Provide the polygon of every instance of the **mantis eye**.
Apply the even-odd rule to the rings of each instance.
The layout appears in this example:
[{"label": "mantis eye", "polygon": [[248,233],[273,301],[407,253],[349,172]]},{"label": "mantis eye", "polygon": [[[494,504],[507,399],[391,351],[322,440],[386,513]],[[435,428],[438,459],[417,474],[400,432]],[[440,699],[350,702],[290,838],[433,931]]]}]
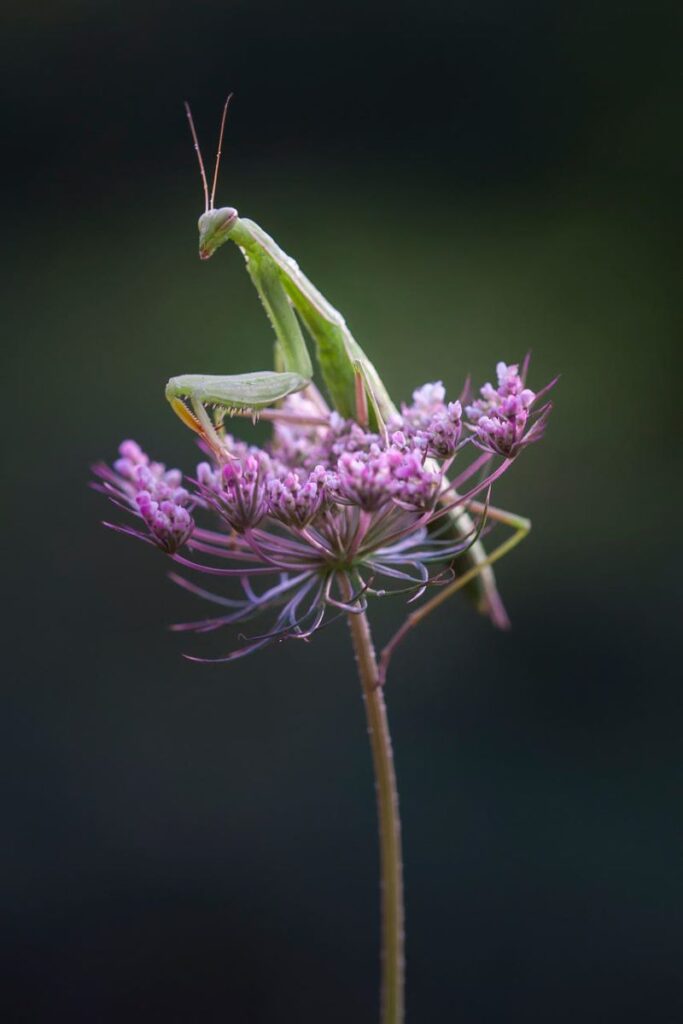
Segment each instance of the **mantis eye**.
[{"label": "mantis eye", "polygon": [[224,230],[232,226],[238,216],[237,210],[230,207],[208,210],[199,217],[199,229],[204,231],[211,230],[215,231]]}]

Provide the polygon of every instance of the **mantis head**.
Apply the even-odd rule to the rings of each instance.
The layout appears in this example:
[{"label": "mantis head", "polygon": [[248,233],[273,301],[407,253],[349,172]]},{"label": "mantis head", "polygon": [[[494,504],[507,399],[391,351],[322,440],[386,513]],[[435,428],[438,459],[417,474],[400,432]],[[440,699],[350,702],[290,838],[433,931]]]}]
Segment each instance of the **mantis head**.
[{"label": "mantis head", "polygon": [[210,209],[204,212],[199,218],[198,224],[199,232],[199,255],[202,260],[210,258],[217,249],[227,241],[238,220],[238,214],[236,209],[229,207],[224,207],[217,209]]},{"label": "mantis head", "polygon": [[230,207],[215,209],[214,204],[226,117],[232,94],[230,94],[225,103],[221,123],[212,186],[209,194],[208,183],[197,135],[189,105],[185,102],[185,108],[195,149],[197,154],[205,201],[205,210],[198,220],[199,236],[199,254],[201,259],[208,259],[223,244],[227,241],[238,220],[237,210]]}]

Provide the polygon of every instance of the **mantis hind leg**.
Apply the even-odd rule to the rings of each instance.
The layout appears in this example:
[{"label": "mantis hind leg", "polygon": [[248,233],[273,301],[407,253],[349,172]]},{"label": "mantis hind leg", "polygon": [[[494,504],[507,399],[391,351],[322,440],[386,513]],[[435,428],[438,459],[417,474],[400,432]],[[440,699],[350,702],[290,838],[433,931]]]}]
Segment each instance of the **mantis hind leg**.
[{"label": "mantis hind leg", "polygon": [[[373,380],[365,364],[360,360],[356,359],[353,363],[355,391],[356,421],[362,426],[367,429],[370,423],[370,410],[373,412],[376,425],[381,434],[386,437],[387,433],[386,424],[380,402],[373,386]],[[370,401],[370,408],[368,408],[368,397]]]},{"label": "mantis hind leg", "polygon": [[390,661],[396,649],[406,636],[435,610],[455,593],[468,585],[484,570],[505,556],[527,536],[531,529],[531,520],[494,507],[486,507],[478,502],[472,501],[467,504],[468,510],[480,514],[486,514],[488,518],[513,528],[514,532],[487,556],[452,582],[438,591],[432,598],[410,614],[399,629],[384,647],[379,660],[378,673],[379,685],[384,685]]}]

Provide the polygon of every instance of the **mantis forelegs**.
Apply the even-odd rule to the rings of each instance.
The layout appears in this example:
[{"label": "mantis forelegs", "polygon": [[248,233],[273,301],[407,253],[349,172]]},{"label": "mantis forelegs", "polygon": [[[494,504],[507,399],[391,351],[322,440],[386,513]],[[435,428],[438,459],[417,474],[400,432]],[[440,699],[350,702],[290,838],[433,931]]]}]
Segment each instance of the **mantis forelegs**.
[{"label": "mantis forelegs", "polygon": [[283,286],[278,268],[270,256],[263,251],[256,250],[246,254],[247,269],[261,300],[277,338],[276,348],[277,364],[285,371],[293,372],[310,382],[313,375],[313,368],[305,341],[298,321],[288,296]]},{"label": "mantis forelegs", "polygon": [[[256,252],[247,255],[247,268],[276,334],[276,371],[271,370],[224,376],[189,374],[170,379],[166,388],[166,395],[174,410],[187,425],[204,436],[208,443],[220,453],[221,443],[206,410],[206,406],[216,406],[228,412],[244,411],[257,412],[306,387],[311,381],[313,370],[301,329],[288,297],[283,287],[277,267],[267,253]],[[185,400],[191,403],[194,413],[190,413],[184,405]]]},{"label": "mantis forelegs", "polygon": [[527,536],[531,529],[531,520],[491,506],[487,507],[476,501],[471,501],[466,504],[469,510],[501,523],[513,527],[515,532],[489,554],[452,582],[438,591],[432,598],[410,614],[382,651],[379,661],[378,684],[384,684],[390,662],[395,650],[409,632],[421,623],[433,611],[458,591],[474,580],[481,572],[507,554]]}]

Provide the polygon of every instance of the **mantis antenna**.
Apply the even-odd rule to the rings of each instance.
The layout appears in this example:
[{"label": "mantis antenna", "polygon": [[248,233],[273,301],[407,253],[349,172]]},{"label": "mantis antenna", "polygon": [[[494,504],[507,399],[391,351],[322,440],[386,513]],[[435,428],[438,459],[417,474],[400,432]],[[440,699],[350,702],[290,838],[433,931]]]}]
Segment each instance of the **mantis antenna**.
[{"label": "mantis antenna", "polygon": [[222,153],[222,146],[225,126],[228,108],[234,93],[230,93],[226,99],[223,111],[221,123],[215,165],[214,174],[212,184],[209,209],[214,209],[214,200],[218,177],[220,161]]},{"label": "mantis antenna", "polygon": [[233,95],[231,92],[227,98],[223,109],[212,185],[210,196],[206,173],[196,130],[189,104],[186,100],[184,105],[190,128],[195,150],[197,154],[202,182],[205,202],[205,212],[213,210],[219,170],[225,126],[228,108]]},{"label": "mantis antenna", "polygon": [[209,212],[209,196],[208,185],[202,156],[195,127],[189,103],[185,101],[184,105],[190,128],[195,150],[197,154],[202,182],[205,201],[205,212]]}]

